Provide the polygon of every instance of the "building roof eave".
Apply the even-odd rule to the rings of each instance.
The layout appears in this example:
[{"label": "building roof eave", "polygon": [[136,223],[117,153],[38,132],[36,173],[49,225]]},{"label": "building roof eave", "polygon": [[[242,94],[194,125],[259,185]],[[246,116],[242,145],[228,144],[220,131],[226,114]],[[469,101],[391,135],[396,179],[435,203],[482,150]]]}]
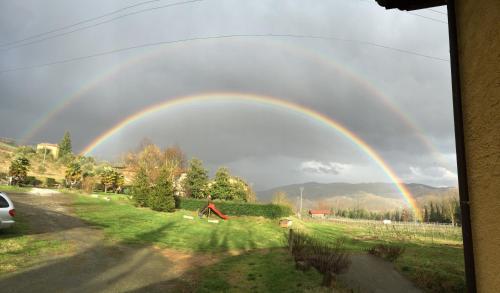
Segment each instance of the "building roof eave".
[{"label": "building roof eave", "polygon": [[375,0],[379,5],[384,7],[387,9],[394,9],[394,8],[402,10],[406,10],[408,11],[429,8],[448,4],[446,0]]}]

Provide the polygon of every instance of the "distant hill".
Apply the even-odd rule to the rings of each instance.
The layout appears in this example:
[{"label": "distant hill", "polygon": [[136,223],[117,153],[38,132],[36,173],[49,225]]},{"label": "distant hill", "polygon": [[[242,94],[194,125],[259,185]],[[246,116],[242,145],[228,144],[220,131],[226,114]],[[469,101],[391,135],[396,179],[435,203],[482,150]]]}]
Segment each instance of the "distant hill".
[{"label": "distant hill", "polygon": [[[359,183],[355,184],[347,183],[323,183],[310,182],[302,184],[295,184],[277,187],[267,190],[257,192],[257,197],[260,202],[270,202],[274,194],[279,191],[285,192],[290,200],[295,203],[300,195],[300,187],[304,187],[303,198],[305,208],[315,208],[320,205],[341,208],[352,208],[357,207],[380,211],[383,210],[391,210],[404,207],[406,204],[395,185],[390,183]],[[411,183],[405,185],[418,202],[424,202],[430,200],[438,200],[445,196],[457,196],[457,189],[453,187],[436,187],[420,184]]]}]

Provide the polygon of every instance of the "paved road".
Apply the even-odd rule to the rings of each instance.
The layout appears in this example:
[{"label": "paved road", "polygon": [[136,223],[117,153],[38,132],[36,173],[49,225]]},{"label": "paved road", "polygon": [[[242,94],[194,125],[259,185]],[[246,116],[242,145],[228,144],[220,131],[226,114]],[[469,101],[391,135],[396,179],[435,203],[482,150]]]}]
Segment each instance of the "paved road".
[{"label": "paved road", "polygon": [[395,270],[393,264],[382,259],[368,254],[361,254],[357,255],[352,255],[351,258],[352,263],[348,272],[339,276],[339,280],[346,284],[356,292],[390,293],[399,293],[408,292],[406,293],[422,292],[414,286],[414,285]]}]

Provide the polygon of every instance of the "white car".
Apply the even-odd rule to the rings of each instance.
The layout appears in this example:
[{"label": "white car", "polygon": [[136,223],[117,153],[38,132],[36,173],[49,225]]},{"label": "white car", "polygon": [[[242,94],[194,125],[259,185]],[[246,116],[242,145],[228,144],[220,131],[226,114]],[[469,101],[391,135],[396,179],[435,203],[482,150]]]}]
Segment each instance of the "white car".
[{"label": "white car", "polygon": [[1,229],[7,228],[11,226],[16,222],[14,221],[15,211],[14,204],[4,192],[0,192],[0,229]]}]

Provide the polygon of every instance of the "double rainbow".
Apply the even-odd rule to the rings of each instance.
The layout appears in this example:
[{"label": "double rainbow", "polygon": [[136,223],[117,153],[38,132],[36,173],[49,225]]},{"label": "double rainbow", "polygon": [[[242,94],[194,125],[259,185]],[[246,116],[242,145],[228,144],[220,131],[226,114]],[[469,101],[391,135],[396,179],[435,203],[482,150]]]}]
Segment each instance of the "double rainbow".
[{"label": "double rainbow", "polygon": [[[344,64],[340,64],[330,56],[325,55],[311,49],[277,39],[270,36],[264,37],[262,36],[257,38],[260,45],[264,44],[286,52],[299,56],[315,63],[320,66],[326,66],[332,69],[346,77],[368,92],[394,114],[407,127],[416,135],[416,137],[422,144],[439,162],[443,166],[450,167],[440,152],[424,134],[424,131],[404,112],[386,95],[365,78],[363,78],[361,72],[356,72],[350,69]],[[21,139],[22,143],[32,141],[36,134],[50,123],[60,113],[100,85],[110,81],[121,72],[130,68],[158,58],[164,57],[167,50],[173,49],[178,50],[184,48],[184,44],[169,44],[153,50],[147,50],[135,55],[124,62],[118,64],[98,74],[91,79],[85,82],[73,93],[65,97],[57,104],[39,118],[37,122],[27,129]],[[240,42],[248,48],[249,43],[242,43],[247,39],[255,39],[255,37],[233,36],[225,41]]]},{"label": "double rainbow", "polygon": [[235,101],[266,106],[288,111],[293,113],[319,122],[336,131],[351,142],[370,158],[374,162],[379,166],[386,175],[395,185],[400,193],[404,198],[414,212],[417,219],[421,219],[421,213],[413,196],[401,180],[391,168],[375,150],[362,139],[346,127],[329,117],[314,110],[301,105],[269,96],[250,94],[222,92],[220,93],[210,93],[180,97],[161,102],[147,107],[127,117],[100,135],[84,148],[80,155],[87,155],[115,134],[129,125],[159,111],[172,108],[179,106],[196,105],[214,102],[233,102]]}]

